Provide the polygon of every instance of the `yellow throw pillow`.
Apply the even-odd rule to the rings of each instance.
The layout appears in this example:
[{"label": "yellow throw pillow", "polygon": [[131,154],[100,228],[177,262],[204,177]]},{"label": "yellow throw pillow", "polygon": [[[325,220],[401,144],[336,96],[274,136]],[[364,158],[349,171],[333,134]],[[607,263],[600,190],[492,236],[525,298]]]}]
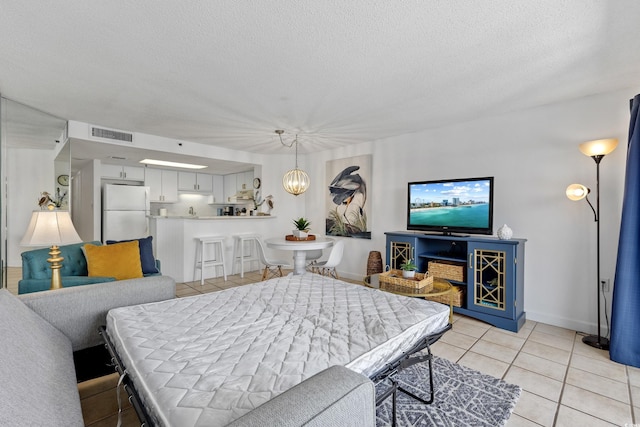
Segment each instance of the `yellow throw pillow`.
[{"label": "yellow throw pillow", "polygon": [[88,272],[89,276],[114,277],[119,280],[143,277],[141,265],[138,240],[134,241],[102,246],[98,246],[90,244],[84,245],[84,250],[87,262]]}]

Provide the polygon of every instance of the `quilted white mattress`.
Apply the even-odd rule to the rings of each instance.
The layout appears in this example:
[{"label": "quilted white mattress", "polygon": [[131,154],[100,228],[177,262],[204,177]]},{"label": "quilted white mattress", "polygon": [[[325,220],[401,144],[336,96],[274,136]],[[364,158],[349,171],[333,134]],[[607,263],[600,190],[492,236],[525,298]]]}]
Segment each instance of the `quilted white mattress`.
[{"label": "quilted white mattress", "polygon": [[448,306],[419,299],[404,297],[312,274],[290,276],[203,295],[110,310],[107,319],[107,330],[150,415],[159,426],[216,426],[225,425],[275,396],[330,366],[341,365],[369,376],[381,369],[385,363],[411,347],[418,338],[443,330],[448,322]]}]

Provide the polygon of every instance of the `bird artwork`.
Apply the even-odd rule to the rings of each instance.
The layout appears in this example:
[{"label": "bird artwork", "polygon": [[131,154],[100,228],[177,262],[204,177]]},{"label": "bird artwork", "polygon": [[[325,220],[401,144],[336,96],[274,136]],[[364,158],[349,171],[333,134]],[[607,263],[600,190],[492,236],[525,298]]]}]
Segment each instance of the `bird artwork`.
[{"label": "bird artwork", "polygon": [[51,196],[48,192],[44,191],[45,192],[42,192],[38,201],[38,204],[41,209],[49,209],[49,206],[53,205],[55,207],[53,200],[52,201]]},{"label": "bird artwork", "polygon": [[360,166],[348,166],[338,173],[330,183],[328,187],[331,199],[335,206],[335,208],[329,212],[329,218],[327,218],[327,234],[339,236],[364,237],[371,236],[367,231],[367,224],[366,213],[364,208],[367,198],[366,181],[357,173],[353,173],[360,169]]},{"label": "bird artwork", "polygon": [[265,203],[269,211],[267,212],[270,216],[270,213],[274,206],[273,197],[272,195],[267,195],[264,199],[260,196],[260,192],[256,191],[254,198],[253,196],[254,207],[255,211],[259,211],[257,210]]},{"label": "bird artwork", "polygon": [[268,209],[268,213],[270,216],[271,211],[274,207],[273,197],[274,196],[270,195],[266,197],[265,200],[267,204]]}]

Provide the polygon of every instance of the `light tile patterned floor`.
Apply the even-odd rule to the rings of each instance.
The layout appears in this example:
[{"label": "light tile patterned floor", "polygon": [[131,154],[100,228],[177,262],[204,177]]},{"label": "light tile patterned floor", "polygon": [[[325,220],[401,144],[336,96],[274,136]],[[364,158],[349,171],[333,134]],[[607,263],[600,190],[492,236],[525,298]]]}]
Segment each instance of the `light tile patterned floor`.
[{"label": "light tile patterned floor", "polygon": [[636,419],[634,412],[639,415],[638,400],[640,396],[640,370],[610,361],[606,351],[598,350],[583,344],[581,340],[583,335],[570,330],[530,321],[517,333],[505,331],[468,317],[455,316],[453,329],[433,346],[434,353],[453,361],[521,386],[523,393],[507,426],[622,426],[634,423]]},{"label": "light tile patterned floor", "polygon": [[[619,426],[640,422],[640,369],[618,364],[609,360],[608,352],[592,348],[582,343],[582,334],[569,330],[536,322],[528,321],[518,333],[506,331],[469,317],[454,315],[453,329],[445,334],[433,347],[434,354],[521,386],[523,393],[507,425],[511,427],[528,426]],[[202,287],[199,282],[178,284],[177,296],[194,295],[260,281],[260,273],[250,272],[241,280],[238,275],[230,276],[226,284],[222,278],[206,280]]]}]

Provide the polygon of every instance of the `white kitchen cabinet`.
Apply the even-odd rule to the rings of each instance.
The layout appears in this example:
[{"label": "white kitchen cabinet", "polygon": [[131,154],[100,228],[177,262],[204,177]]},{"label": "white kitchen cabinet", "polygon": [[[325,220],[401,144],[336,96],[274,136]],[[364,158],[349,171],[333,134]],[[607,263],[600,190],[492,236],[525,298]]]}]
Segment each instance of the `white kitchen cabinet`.
[{"label": "white kitchen cabinet", "polygon": [[180,190],[191,191],[196,190],[196,172],[178,172],[178,189]]},{"label": "white kitchen cabinet", "polygon": [[229,198],[234,197],[237,192],[237,174],[228,174],[223,176],[224,186],[224,196],[223,198],[224,202],[230,202]]},{"label": "white kitchen cabinet", "polygon": [[181,191],[193,191],[207,193],[213,193],[213,183],[211,174],[206,174],[191,172],[178,172],[178,189]]},{"label": "white kitchen cabinet", "polygon": [[206,174],[196,173],[196,185],[199,191],[207,193],[213,193],[213,182],[212,175]]},{"label": "white kitchen cabinet", "polygon": [[236,174],[236,190],[238,191],[245,190],[249,190],[253,189],[253,170],[250,171],[242,172]]},{"label": "white kitchen cabinet", "polygon": [[225,203],[227,199],[225,199],[224,192],[224,177],[221,175],[212,175],[213,192],[213,196],[212,203]]},{"label": "white kitchen cabinet", "polygon": [[178,175],[177,171],[151,168],[146,168],[144,180],[146,186],[150,188],[150,202],[170,203],[174,203],[178,202]]},{"label": "white kitchen cabinet", "polygon": [[144,181],[145,177],[145,171],[143,167],[124,166],[120,165],[109,164],[101,163],[101,177],[108,179],[128,180],[135,181]]}]

